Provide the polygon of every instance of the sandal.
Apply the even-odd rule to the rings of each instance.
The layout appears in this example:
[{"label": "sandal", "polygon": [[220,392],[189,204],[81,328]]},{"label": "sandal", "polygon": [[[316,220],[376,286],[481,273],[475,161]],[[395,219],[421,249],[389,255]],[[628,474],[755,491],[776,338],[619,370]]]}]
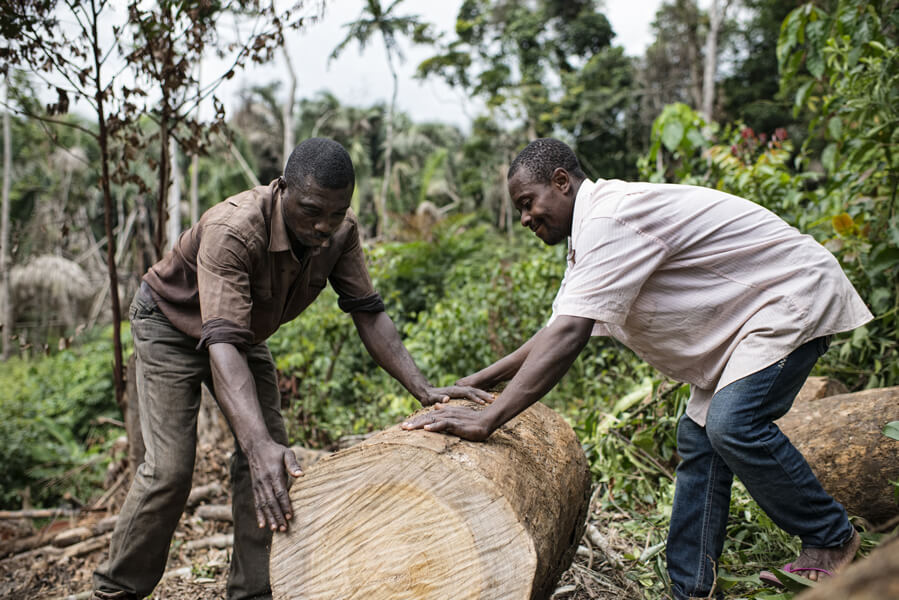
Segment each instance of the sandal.
[{"label": "sandal", "polygon": [[[788,573],[798,574],[804,572],[815,571],[823,574],[829,577],[833,576],[832,572],[825,569],[810,567],[793,567],[793,563],[787,563],[782,568],[782,570]],[[784,588],[785,586],[774,573],[767,571],[762,571],[759,576],[762,581],[778,588]]]}]

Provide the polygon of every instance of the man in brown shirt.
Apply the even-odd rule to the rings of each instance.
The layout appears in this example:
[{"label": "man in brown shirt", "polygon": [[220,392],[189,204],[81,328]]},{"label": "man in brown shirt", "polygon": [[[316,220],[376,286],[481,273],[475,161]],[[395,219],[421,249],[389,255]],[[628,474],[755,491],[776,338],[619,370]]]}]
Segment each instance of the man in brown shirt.
[{"label": "man in brown shirt", "polygon": [[484,402],[490,395],[470,387],[432,388],[407,352],[367,272],[355,215],[349,209],[354,183],[354,168],[344,148],[332,140],[316,138],[302,142],[290,155],[283,178],[232,197],[208,210],[196,226],[181,235],[172,251],[147,272],[130,310],[137,369],[141,424],[146,450],[118,519],[107,561],[94,572],[94,599],[142,598],[152,592],[164,570],[170,541],[189,494],[196,449],[196,423],[201,383],[209,383],[237,441],[231,464],[235,542],[228,582],[228,599],[271,598],[267,557],[273,531],[286,531],[291,514],[288,473],[295,478],[303,474],[287,443],[274,364],[264,340],[310,305],[329,280],[339,297],[339,306],[351,315],[362,341],[373,358],[425,406],[454,396]]}]

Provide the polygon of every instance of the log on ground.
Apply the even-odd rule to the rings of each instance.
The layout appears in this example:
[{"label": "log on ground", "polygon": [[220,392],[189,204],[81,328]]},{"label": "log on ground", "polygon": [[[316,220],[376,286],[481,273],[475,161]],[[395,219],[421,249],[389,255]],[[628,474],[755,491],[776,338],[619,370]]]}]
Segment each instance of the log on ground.
[{"label": "log on ground", "polygon": [[863,517],[873,524],[882,523],[899,514],[899,508],[891,481],[899,481],[899,443],[882,434],[882,429],[887,422],[899,420],[899,387],[870,390],[821,398],[797,406],[776,423],[804,456],[826,491],[845,507],[849,514]]},{"label": "log on ground", "polygon": [[290,493],[294,517],[288,533],[274,535],[270,567],[273,595],[276,600],[356,599],[375,600],[403,598],[454,599],[548,599],[560,574],[568,567],[583,532],[590,485],[588,464],[574,432],[558,414],[538,402],[480,444],[424,431],[405,431],[395,426],[357,445],[321,460],[293,485]]},{"label": "log on ground", "polygon": [[854,563],[828,580],[818,585],[813,589],[797,596],[802,600],[887,600],[899,598],[899,538],[894,538],[878,547],[867,557]]}]

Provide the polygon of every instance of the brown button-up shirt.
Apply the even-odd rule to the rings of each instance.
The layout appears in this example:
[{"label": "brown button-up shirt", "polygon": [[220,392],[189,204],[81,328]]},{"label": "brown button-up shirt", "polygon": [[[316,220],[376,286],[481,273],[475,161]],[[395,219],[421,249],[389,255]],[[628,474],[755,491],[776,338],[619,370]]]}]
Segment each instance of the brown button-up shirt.
[{"label": "brown button-up shirt", "polygon": [[293,319],[315,299],[329,280],[337,293],[342,310],[384,310],[367,270],[355,215],[349,210],[343,223],[322,247],[308,248],[299,257],[294,254],[283,218],[281,194],[276,180],[268,186],[260,186],[231,197],[209,209],[195,226],[181,235],[170,253],[149,269],[143,280],[148,284],[159,307],[177,329],[199,340],[200,348],[217,341],[246,346],[262,342],[274,333],[280,325]]}]

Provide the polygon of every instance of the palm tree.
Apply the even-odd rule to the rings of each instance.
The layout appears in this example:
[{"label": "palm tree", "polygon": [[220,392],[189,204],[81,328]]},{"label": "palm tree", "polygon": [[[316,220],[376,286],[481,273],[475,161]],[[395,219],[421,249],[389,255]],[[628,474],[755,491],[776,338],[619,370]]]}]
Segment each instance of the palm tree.
[{"label": "palm tree", "polygon": [[376,210],[378,217],[376,228],[376,237],[381,238],[387,223],[386,200],[390,181],[393,138],[393,120],[398,88],[398,79],[394,63],[394,57],[402,62],[404,58],[397,39],[401,35],[411,36],[415,43],[434,41],[428,32],[428,25],[420,20],[417,15],[395,15],[395,9],[404,0],[394,0],[385,10],[379,0],[367,0],[357,20],[346,24],[348,31],[346,36],[332,51],[329,60],[335,59],[351,42],[356,41],[362,51],[374,35],[379,34],[384,45],[388,65],[393,81],[392,97],[387,112],[384,167],[380,193],[376,200]]}]

